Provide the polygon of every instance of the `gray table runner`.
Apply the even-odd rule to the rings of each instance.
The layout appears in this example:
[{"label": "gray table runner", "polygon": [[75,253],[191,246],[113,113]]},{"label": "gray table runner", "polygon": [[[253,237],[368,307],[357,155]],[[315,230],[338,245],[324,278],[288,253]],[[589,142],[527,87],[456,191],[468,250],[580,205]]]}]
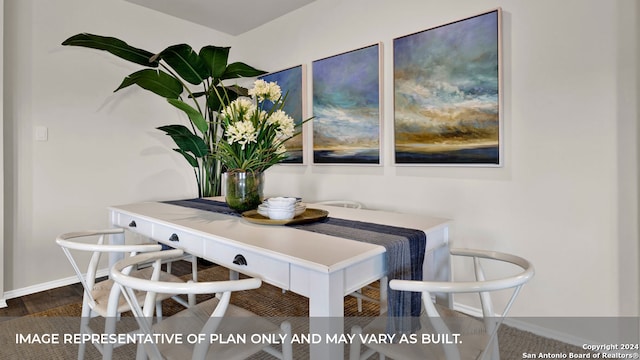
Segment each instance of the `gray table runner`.
[{"label": "gray table runner", "polygon": [[[329,217],[321,221],[306,224],[288,225],[297,229],[331,235],[374,244],[384,246],[386,250],[387,272],[387,279],[422,280],[422,268],[426,246],[426,234],[420,230]],[[393,333],[416,330],[419,326],[418,318],[421,310],[421,293],[396,291],[389,289],[388,296],[388,315],[390,320],[388,324],[388,332]],[[235,216],[242,216],[231,209],[223,202],[198,198],[185,200],[169,201],[165,203]]]}]

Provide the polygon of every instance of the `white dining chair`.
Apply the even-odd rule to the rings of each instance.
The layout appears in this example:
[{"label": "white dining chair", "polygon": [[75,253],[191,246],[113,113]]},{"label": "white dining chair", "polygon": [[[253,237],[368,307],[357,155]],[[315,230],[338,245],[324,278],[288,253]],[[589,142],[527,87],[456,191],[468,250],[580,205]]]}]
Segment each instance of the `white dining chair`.
[{"label": "white dining chair", "polygon": [[[191,275],[192,281],[197,282],[198,280],[198,258],[194,255],[188,253],[184,253],[184,255],[176,259],[172,259],[165,262],[166,272],[168,273],[172,273],[172,264],[178,261],[185,261],[190,263],[192,268]],[[167,246],[163,246],[163,250],[170,250],[174,248]]]},{"label": "white dining chair", "polygon": [[[379,297],[375,298],[365,295],[364,289],[375,289],[370,284],[347,295],[356,298],[358,311],[359,312],[363,312],[363,301],[367,301],[379,304],[380,306],[380,313],[384,313],[386,310],[386,284],[388,280],[388,277],[384,277],[380,280]],[[334,206],[357,209],[362,209],[363,207],[362,203],[350,200],[329,200],[325,201],[320,201],[315,204]]]},{"label": "white dining chair", "polygon": [[[114,245],[108,243],[108,237],[112,235],[121,235],[125,229],[119,228],[112,229],[80,231],[61,234],[56,238],[56,242],[62,249],[72,266],[84,290],[82,304],[80,333],[94,333],[89,324],[91,318],[99,316],[112,320],[122,313],[130,310],[129,305],[121,295],[119,287],[113,285],[113,281],[109,279],[101,280],[97,279],[98,268],[100,264],[101,255],[105,253],[116,253],[134,255],[138,253],[160,251],[162,245],[149,243],[141,244]],[[103,345],[93,342],[97,349],[106,359],[110,358],[113,348],[110,343]],[[91,254],[86,272],[82,272],[77,260],[82,252]],[[162,279],[169,282],[180,283],[185,282],[178,277],[162,271],[160,275]],[[165,299],[169,298],[173,295],[162,294],[158,296],[156,305],[157,317],[162,318],[162,308],[160,302]],[[147,276],[152,273],[152,268],[144,268],[131,274],[134,276]],[[105,327],[105,333],[115,333],[115,324],[111,321],[107,321]],[[78,353],[78,359],[84,358],[87,343],[81,342]],[[195,303],[195,298],[191,298],[190,302]]]},{"label": "white dining chair", "polygon": [[[411,344],[398,342],[390,344],[362,344],[359,340],[367,334],[384,334],[388,319],[381,317],[373,321],[363,329],[359,326],[353,326],[352,331],[355,340],[350,349],[350,360],[367,359],[376,352],[394,359],[444,359],[451,360],[482,359],[499,360],[499,352],[497,332],[523,286],[534,276],[534,267],[529,261],[517,256],[499,252],[465,249],[450,249],[451,256],[472,259],[475,280],[458,280],[450,282],[428,281],[392,280],[388,283],[390,288],[398,291],[421,292],[423,305],[427,315],[420,316],[420,329],[406,336],[415,336],[416,344]],[[436,293],[460,294],[465,293],[476,293],[479,297],[482,315],[480,319],[462,314],[449,309],[436,306],[433,301]],[[495,311],[493,301],[496,293],[509,289],[511,295],[501,311]],[[508,275],[487,278],[484,267],[488,267],[492,263],[492,269],[509,270]],[[510,269],[495,265],[495,263],[507,263]],[[438,341],[429,341],[438,335]],[[366,351],[362,352],[361,346],[367,347]]]},{"label": "white dining chair", "polygon": [[[261,280],[257,278],[221,281],[176,283],[159,280],[160,267],[163,260],[181,255],[183,250],[172,250],[140,254],[117,262],[111,269],[111,277],[121,288],[133,312],[142,333],[151,337],[166,334],[183,334],[185,339],[173,343],[155,342],[146,342],[138,346],[138,358],[165,359],[244,359],[263,350],[279,359],[292,360],[291,325],[284,321],[280,326],[249,311],[230,304],[231,293],[235,291],[255,289],[261,286]],[[153,307],[159,293],[178,294],[217,294],[211,298],[152,325]],[[154,262],[154,271],[147,279],[126,275],[130,268],[149,261]],[[277,339],[283,339],[281,351],[277,350],[267,341],[255,341],[253,335],[282,335]],[[211,336],[233,336],[238,340],[229,345],[222,341],[212,341]],[[199,334],[205,341],[188,341],[189,334]],[[142,303],[135,294],[147,293]]]}]

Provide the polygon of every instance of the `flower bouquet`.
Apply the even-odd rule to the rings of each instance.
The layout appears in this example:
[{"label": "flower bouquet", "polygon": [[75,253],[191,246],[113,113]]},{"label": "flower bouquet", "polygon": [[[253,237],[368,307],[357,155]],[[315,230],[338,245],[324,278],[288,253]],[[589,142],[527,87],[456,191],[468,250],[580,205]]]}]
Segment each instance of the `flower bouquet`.
[{"label": "flower bouquet", "polygon": [[255,81],[253,88],[248,91],[249,97],[240,97],[232,101],[219,113],[218,120],[222,129],[222,136],[215,149],[214,155],[224,166],[227,170],[226,191],[226,200],[229,206],[238,211],[244,211],[256,208],[263,200],[264,171],[287,157],[285,143],[301,131],[296,131],[306,120],[296,125],[293,119],[282,110],[287,96],[282,95],[280,87],[274,82],[267,82],[260,79]]}]

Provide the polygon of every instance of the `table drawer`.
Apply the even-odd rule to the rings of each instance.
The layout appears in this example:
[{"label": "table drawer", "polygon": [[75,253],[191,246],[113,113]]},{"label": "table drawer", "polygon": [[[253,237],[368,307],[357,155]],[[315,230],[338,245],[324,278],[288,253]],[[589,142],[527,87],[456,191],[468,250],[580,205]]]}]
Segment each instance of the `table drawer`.
[{"label": "table drawer", "polygon": [[266,282],[286,290],[289,290],[289,264],[285,262],[248,250],[239,248],[229,245],[213,242],[206,242],[205,247],[204,257],[208,260],[250,276],[258,277]]},{"label": "table drawer", "polygon": [[204,247],[204,240],[197,236],[183,231],[160,225],[155,224],[153,225],[152,236],[153,240],[154,240],[172,247],[181,249],[188,253],[197,254],[202,254]]},{"label": "table drawer", "polygon": [[152,224],[148,220],[144,220],[137,217],[124,214],[117,214],[116,225],[123,228],[142,235],[149,237],[151,237],[152,233]]}]

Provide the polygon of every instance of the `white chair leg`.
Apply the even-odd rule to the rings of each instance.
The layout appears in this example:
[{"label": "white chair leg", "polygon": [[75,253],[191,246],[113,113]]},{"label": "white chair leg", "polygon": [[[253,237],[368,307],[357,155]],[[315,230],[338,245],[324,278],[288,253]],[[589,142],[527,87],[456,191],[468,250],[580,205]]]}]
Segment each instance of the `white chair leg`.
[{"label": "white chair leg", "polygon": [[351,334],[355,336],[350,346],[349,356],[349,360],[360,360],[361,344],[360,336],[362,332],[362,330],[360,326],[357,325],[352,328],[351,333]]},{"label": "white chair leg", "polygon": [[[85,332],[85,330],[89,328],[89,324],[91,316],[91,310],[87,301],[88,301],[85,294],[83,297],[83,303],[80,322],[80,332],[81,334]],[[83,360],[85,355],[86,347],[86,342],[81,342],[79,346],[78,353],[78,360]]]},{"label": "white chair leg", "polygon": [[238,280],[239,278],[239,274],[238,272],[234,270],[230,270],[229,273],[229,279],[232,280]]},{"label": "white chair leg", "polygon": [[291,324],[286,321],[281,324],[281,328],[283,332],[286,336],[286,340],[283,342],[282,347],[282,356],[283,360],[291,360],[293,359],[292,350],[292,343],[291,339],[292,337],[292,333]]},{"label": "white chair leg", "polygon": [[162,321],[163,314],[162,309],[162,304],[159,300],[157,303],[156,301],[156,314],[158,322],[161,321]]},{"label": "white chair leg", "polygon": [[[197,282],[198,280],[198,263],[197,259],[199,259],[195,256],[191,256],[192,270],[192,278],[193,282]],[[189,306],[195,306],[196,304],[196,295],[194,294],[188,294],[187,297]]]},{"label": "white chair leg", "polygon": [[198,264],[197,259],[199,259],[195,256],[192,256],[192,278],[194,282],[197,282],[198,280]]},{"label": "white chair leg", "polygon": [[[229,280],[239,280],[239,272],[238,272],[234,270],[229,270]],[[221,297],[221,293],[216,293],[215,296],[216,298],[220,299]]]},{"label": "white chair leg", "polygon": [[141,343],[137,345],[136,360],[144,360],[148,359],[144,347],[145,346]]},{"label": "white chair leg", "polygon": [[[108,316],[105,320],[105,334],[116,334],[116,327],[117,317],[113,316]],[[114,348],[114,344],[108,343],[110,342],[105,342],[102,346],[102,360],[111,360],[112,358]]]},{"label": "white chair leg", "polygon": [[[357,302],[357,308],[359,313],[363,312],[362,311],[362,299],[359,297],[356,298]],[[362,289],[357,289],[359,290],[356,290],[357,293],[362,294]]]},{"label": "white chair leg", "polygon": [[387,312],[388,308],[388,278],[389,277],[385,276],[380,279],[380,285],[379,289],[380,295],[380,314],[384,314]]}]

